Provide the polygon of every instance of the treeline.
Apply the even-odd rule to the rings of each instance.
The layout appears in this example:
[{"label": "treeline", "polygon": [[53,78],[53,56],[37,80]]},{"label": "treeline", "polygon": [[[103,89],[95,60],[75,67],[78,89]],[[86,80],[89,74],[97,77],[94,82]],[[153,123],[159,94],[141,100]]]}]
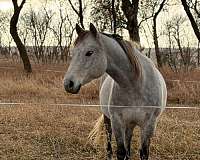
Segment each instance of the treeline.
[{"label": "treeline", "polygon": [[[26,4],[26,0],[22,0],[21,4],[17,4],[17,0],[12,0],[14,8],[14,12],[5,13],[1,12],[0,17],[0,46],[2,47],[4,43],[2,39],[7,33],[6,45],[10,46],[14,38],[14,40],[19,50],[20,56],[23,60],[25,69],[29,72],[31,72],[30,66],[27,62],[27,51],[23,49],[22,45],[27,46],[33,46],[33,55],[37,63],[46,63],[49,56],[51,61],[54,57],[57,61],[66,62],[68,59],[69,53],[74,37],[74,31],[75,23],[79,23],[84,29],[91,20],[101,32],[108,31],[112,33],[116,33],[121,35],[128,34],[130,40],[136,42],[141,50],[142,48],[141,40],[144,36],[150,48],[155,48],[155,52],[157,59],[158,67],[161,67],[167,63],[173,71],[177,71],[183,67],[187,70],[200,65],[200,53],[199,49],[200,35],[200,4],[199,0],[180,0],[180,2],[175,2],[172,0],[92,0],[87,1],[79,0],[74,1],[70,0],[65,1],[61,0],[55,0],[55,7],[49,7],[50,0],[42,2],[41,8],[35,9],[29,4]],[[158,17],[173,11],[171,10],[172,6],[184,7],[186,17],[181,14],[175,14],[162,25]],[[196,50],[191,49],[191,39],[189,39],[187,34],[188,30],[192,30],[194,33],[193,41],[197,41]],[[169,52],[167,55],[162,53],[160,50],[160,44],[162,44],[164,43]],[[54,45],[55,47],[53,51],[46,53],[45,45],[50,46]],[[178,48],[178,53],[174,54],[173,50]],[[165,36],[166,42],[159,40]],[[185,27],[188,20],[190,26]],[[11,32],[13,39],[9,36]],[[17,14],[20,15],[18,20]],[[10,28],[10,33],[9,32],[7,28]]]}]

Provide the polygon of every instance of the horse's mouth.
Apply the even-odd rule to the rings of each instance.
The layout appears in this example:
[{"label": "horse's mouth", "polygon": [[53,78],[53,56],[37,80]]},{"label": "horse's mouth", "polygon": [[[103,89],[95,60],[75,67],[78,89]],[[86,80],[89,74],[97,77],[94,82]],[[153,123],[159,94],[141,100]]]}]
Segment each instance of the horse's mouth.
[{"label": "horse's mouth", "polygon": [[73,94],[78,94],[81,88],[81,84],[76,87],[70,88],[66,88],[65,86],[65,90],[70,93]]}]

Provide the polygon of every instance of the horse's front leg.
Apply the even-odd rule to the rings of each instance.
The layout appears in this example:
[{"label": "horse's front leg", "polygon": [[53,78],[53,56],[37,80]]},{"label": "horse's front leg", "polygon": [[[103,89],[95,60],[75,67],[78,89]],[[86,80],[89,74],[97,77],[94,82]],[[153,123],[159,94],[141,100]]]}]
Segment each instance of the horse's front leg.
[{"label": "horse's front leg", "polygon": [[111,122],[109,118],[107,118],[104,114],[104,124],[106,129],[107,143],[106,149],[107,153],[107,160],[112,160],[112,142],[111,144],[112,140],[112,133]]},{"label": "horse's front leg", "polygon": [[147,122],[145,126],[141,128],[141,142],[140,157],[141,160],[148,160],[149,158],[149,152],[150,142],[152,137],[154,133],[156,122],[154,121],[150,121],[148,122]]},{"label": "horse's front leg", "polygon": [[112,127],[113,132],[116,140],[117,146],[117,150],[116,152],[117,156],[117,160],[124,160],[126,155],[126,151],[124,145],[122,130],[122,125],[120,120],[119,117],[112,117],[111,121]]},{"label": "horse's front leg", "polygon": [[130,148],[131,144],[132,132],[133,131],[132,128],[128,128],[122,121],[123,121],[122,118],[117,116],[118,117],[113,118],[111,122],[112,122],[112,127],[115,137],[117,144],[117,159],[120,160],[130,160]]}]

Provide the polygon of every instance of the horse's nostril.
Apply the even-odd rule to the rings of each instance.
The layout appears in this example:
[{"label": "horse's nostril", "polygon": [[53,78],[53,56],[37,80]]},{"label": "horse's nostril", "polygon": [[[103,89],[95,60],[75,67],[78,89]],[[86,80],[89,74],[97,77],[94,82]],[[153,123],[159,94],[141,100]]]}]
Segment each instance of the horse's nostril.
[{"label": "horse's nostril", "polygon": [[74,84],[74,82],[70,80],[69,83],[69,88],[73,88]]}]

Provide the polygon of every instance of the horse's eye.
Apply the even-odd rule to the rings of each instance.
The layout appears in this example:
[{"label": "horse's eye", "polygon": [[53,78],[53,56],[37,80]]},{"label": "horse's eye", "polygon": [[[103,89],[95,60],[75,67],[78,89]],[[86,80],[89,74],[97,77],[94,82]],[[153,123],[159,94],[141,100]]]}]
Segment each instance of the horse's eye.
[{"label": "horse's eye", "polygon": [[93,51],[89,51],[84,55],[87,56],[91,56],[94,52]]}]

